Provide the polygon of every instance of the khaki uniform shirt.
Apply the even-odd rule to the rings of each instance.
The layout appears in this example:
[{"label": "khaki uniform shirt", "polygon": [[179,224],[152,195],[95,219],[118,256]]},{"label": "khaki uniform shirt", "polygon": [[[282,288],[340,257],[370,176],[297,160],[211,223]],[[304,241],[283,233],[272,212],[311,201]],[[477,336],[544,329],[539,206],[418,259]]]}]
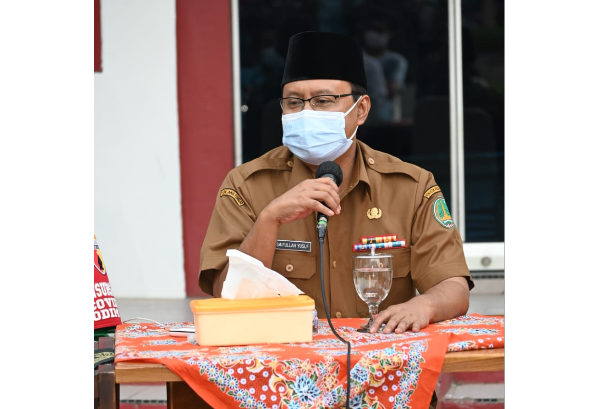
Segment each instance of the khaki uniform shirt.
[{"label": "khaki uniform shirt", "polygon": [[[341,214],[330,217],[323,247],[325,289],[331,318],[352,317],[368,317],[368,305],[359,298],[354,286],[352,268],[352,259],[354,255],[353,247],[363,236],[396,235],[398,240],[406,239],[406,248],[379,249],[375,252],[393,254],[393,281],[389,294],[379,307],[380,312],[391,305],[405,302],[415,296],[417,289],[421,294],[448,277],[465,276],[471,289],[473,285],[465,259],[460,235],[452,221],[441,192],[430,172],[373,149],[357,140],[356,161],[347,192],[341,199]],[[222,270],[228,264],[227,249],[237,249],[252,227],[259,214],[269,203],[305,179],[314,177],[308,168],[285,147],[279,147],[252,161],[231,170],[222,184],[200,254],[200,286],[205,293],[213,294],[213,275],[204,272],[211,269]],[[286,247],[291,249],[283,249],[284,243],[278,243],[271,268],[281,274],[315,300],[319,318],[325,317],[320,280],[320,249],[316,228],[316,212],[305,218],[280,225],[278,240],[287,242]],[[308,242],[309,246],[299,243],[288,242]]]}]

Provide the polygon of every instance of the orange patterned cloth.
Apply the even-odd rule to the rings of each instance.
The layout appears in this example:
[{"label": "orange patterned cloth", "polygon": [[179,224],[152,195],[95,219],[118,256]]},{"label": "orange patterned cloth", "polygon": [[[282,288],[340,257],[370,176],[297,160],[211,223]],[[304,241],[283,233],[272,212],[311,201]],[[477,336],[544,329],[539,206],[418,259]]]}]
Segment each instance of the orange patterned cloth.
[{"label": "orange patterned cloth", "polygon": [[[331,331],[326,320],[320,320],[318,333],[310,343],[265,344],[229,347],[202,347],[183,338],[169,336],[169,328],[186,326],[194,323],[172,323],[154,324],[140,323],[118,325],[115,335],[115,363],[127,361],[161,363],[179,376],[213,408],[229,408],[233,407],[285,409],[314,408],[343,408],[346,404],[347,370],[347,348]],[[356,331],[364,319],[333,319],[332,324],[341,337],[351,343],[350,404],[351,408],[428,408],[447,351],[454,351],[504,347],[504,318],[471,314],[434,324],[417,333],[409,332],[402,334],[365,334]]]}]

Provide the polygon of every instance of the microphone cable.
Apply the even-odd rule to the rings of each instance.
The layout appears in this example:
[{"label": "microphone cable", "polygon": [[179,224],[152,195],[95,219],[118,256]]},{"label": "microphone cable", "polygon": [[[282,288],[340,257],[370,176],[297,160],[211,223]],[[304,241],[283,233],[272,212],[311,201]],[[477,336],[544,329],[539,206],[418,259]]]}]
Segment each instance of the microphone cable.
[{"label": "microphone cable", "polygon": [[326,317],[329,324],[330,328],[335,336],[341,341],[347,345],[347,382],[346,405],[346,409],[350,409],[350,373],[351,367],[350,362],[351,346],[350,342],[342,338],[336,331],[331,321],[325,293],[324,276],[323,251],[323,243],[324,239],[323,235],[319,235],[320,257],[320,273],[321,289],[324,307],[325,307]]}]

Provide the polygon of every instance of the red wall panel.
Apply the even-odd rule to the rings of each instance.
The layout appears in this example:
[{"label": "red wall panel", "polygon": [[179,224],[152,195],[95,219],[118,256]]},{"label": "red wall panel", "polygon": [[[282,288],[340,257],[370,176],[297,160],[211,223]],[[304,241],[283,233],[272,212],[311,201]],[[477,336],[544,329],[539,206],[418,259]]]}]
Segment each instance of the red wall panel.
[{"label": "red wall panel", "polygon": [[101,23],[100,4],[100,0],[94,0],[94,72],[102,72],[102,53],[101,30]]},{"label": "red wall panel", "polygon": [[221,1],[176,0],[176,17],[179,129],[180,137],[181,186],[186,290],[187,296],[192,297],[203,295],[197,284],[200,250],[220,185],[227,172],[234,166],[232,62],[231,18],[230,1]]}]

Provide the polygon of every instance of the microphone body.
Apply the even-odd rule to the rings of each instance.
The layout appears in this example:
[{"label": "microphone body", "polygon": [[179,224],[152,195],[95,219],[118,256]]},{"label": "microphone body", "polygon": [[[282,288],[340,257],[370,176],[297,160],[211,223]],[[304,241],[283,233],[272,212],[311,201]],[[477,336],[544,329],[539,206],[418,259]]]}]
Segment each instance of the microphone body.
[{"label": "microphone body", "polygon": [[[317,169],[315,174],[316,178],[327,177],[333,180],[337,186],[341,185],[343,178],[342,170],[338,164],[332,161],[326,161],[319,165]],[[328,216],[320,212],[317,212],[317,230],[319,239],[323,239],[327,230]]]}]

